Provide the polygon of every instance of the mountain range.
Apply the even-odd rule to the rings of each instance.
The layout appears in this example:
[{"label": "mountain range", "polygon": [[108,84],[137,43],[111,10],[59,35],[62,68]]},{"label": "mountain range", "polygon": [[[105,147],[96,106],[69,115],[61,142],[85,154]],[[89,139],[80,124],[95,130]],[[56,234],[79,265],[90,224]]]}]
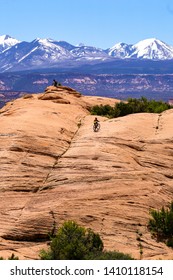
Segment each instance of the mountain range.
[{"label": "mountain range", "polygon": [[86,46],[82,44],[76,46],[64,41],[58,41],[51,39],[36,39],[31,42],[20,41],[7,35],[0,36],[0,108],[7,102],[21,96],[27,92],[43,92],[47,86],[51,85],[54,78],[63,85],[71,87],[86,95],[94,95],[125,99],[132,97],[138,98],[142,96],[152,99],[167,101],[173,99],[173,47],[157,39],[147,39],[134,44],[119,43],[105,50],[91,46]]},{"label": "mountain range", "polygon": [[62,65],[69,68],[77,65],[86,64],[95,64],[101,62],[105,62],[114,61],[118,59],[123,60],[128,59],[132,60],[136,59],[143,60],[168,60],[173,59],[173,47],[160,40],[154,38],[143,40],[135,44],[118,43],[107,49],[95,48],[97,47],[81,45],[76,46],[64,41],[58,41],[51,39],[41,39],[37,38],[30,42],[20,41],[7,35],[2,35],[0,38],[0,73],[5,72],[18,71],[59,67]]}]

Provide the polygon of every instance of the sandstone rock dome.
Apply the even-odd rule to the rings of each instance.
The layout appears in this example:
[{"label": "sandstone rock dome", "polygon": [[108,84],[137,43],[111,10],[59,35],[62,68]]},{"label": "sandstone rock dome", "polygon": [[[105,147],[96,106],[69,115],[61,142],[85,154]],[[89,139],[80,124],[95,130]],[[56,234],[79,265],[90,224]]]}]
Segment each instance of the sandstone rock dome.
[{"label": "sandstone rock dome", "polygon": [[91,228],[100,234],[106,250],[118,250],[125,253],[130,253],[135,258],[139,259],[139,249],[136,235],[139,230],[142,234],[143,259],[173,259],[173,250],[162,243],[152,239],[146,225],[148,221],[150,208],[159,209],[163,206],[167,206],[173,199],[173,110],[169,110],[159,114],[141,113],[114,119],[99,117],[101,128],[99,132],[94,133],[92,127],[94,116],[90,115],[88,109],[91,105],[100,104],[114,104],[118,100],[105,98],[84,96],[74,90],[67,87],[48,87],[45,93],[39,94],[27,95],[22,98],[10,102],[0,110],[0,208],[0,256],[7,257],[13,253],[21,259],[38,259],[39,250],[47,246],[47,237],[48,233],[56,232],[57,228],[66,220],[74,220],[83,226]]}]

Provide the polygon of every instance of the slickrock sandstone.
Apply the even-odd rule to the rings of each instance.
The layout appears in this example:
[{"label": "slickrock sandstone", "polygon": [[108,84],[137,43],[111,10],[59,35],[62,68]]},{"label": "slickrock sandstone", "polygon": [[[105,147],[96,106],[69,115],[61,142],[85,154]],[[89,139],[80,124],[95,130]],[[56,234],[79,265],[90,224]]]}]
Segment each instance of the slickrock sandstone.
[{"label": "slickrock sandstone", "polygon": [[117,100],[98,97],[87,97],[67,87],[50,87],[42,94],[27,95],[9,103],[0,110],[0,242],[0,256],[7,257],[13,253],[21,259],[38,259],[39,250],[47,247],[48,233],[55,233],[58,227],[66,220],[74,220],[83,226],[91,228],[100,234],[104,242],[105,250],[118,250],[125,253],[130,253],[135,258],[139,259],[139,241],[137,241],[137,232],[142,232],[143,259],[173,259],[173,250],[162,243],[152,239],[147,227],[149,217],[149,209],[154,208],[159,209],[163,206],[167,206],[173,200],[173,110],[169,110],[159,114],[136,114],[114,119],[99,117],[101,128],[99,132],[93,132],[92,128],[94,116],[90,115],[88,109],[91,105],[100,104],[114,104]]}]

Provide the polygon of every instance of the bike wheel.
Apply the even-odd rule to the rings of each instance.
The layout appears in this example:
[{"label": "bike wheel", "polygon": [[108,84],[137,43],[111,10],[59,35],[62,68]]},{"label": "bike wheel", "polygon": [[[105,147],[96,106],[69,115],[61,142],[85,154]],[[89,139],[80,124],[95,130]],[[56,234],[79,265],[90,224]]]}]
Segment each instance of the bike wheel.
[{"label": "bike wheel", "polygon": [[100,125],[101,124],[97,123],[93,125],[93,130],[94,132],[98,132],[100,128]]}]

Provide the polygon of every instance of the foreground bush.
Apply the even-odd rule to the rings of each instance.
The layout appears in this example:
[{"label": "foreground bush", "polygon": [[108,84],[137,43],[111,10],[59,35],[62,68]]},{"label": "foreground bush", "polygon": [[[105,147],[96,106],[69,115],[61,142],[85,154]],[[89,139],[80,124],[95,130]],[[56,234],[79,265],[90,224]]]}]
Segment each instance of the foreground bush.
[{"label": "foreground bush", "polygon": [[92,255],[91,253],[88,257],[88,260],[134,260],[134,258],[132,258],[130,254],[125,254],[121,252],[115,251],[102,251],[102,252],[94,254]]},{"label": "foreground bush", "polygon": [[94,233],[91,229],[86,229],[80,226],[76,223],[72,221],[66,221],[59,229],[56,236],[51,240],[50,247],[47,251],[43,250],[40,253],[40,258],[46,260],[86,260],[90,259],[94,260],[109,259],[133,259],[129,255],[125,255],[121,253],[115,252],[103,252],[103,243],[98,233]]},{"label": "foreground bush", "polygon": [[124,102],[116,103],[114,107],[113,107],[109,105],[97,105],[92,107],[91,110],[91,114],[105,116],[111,118],[115,118],[120,116],[124,116],[130,114],[145,112],[152,113],[160,113],[166,110],[171,108],[171,106],[167,103],[160,101],[151,100],[147,100],[144,96],[139,99],[133,98],[129,98],[126,103]]},{"label": "foreground bush", "polygon": [[103,250],[103,243],[99,235],[94,233],[91,229],[87,229],[87,231],[85,228],[81,227],[74,222],[73,221],[69,221],[64,223],[62,227],[58,230],[57,234],[51,241],[50,248],[47,252],[43,250],[40,255],[42,260],[43,259],[47,259],[74,260],[85,259],[87,255],[91,253],[98,252]]},{"label": "foreground bush", "polygon": [[[19,258],[12,253],[12,255],[7,259],[10,260],[19,260]],[[4,258],[2,257],[0,257],[0,260],[4,260]]]},{"label": "foreground bush", "polygon": [[153,209],[150,212],[152,218],[149,220],[148,227],[154,237],[156,237],[158,241],[164,241],[168,246],[173,247],[173,201],[167,209],[166,210],[163,206],[160,211],[159,209],[158,211]]}]

